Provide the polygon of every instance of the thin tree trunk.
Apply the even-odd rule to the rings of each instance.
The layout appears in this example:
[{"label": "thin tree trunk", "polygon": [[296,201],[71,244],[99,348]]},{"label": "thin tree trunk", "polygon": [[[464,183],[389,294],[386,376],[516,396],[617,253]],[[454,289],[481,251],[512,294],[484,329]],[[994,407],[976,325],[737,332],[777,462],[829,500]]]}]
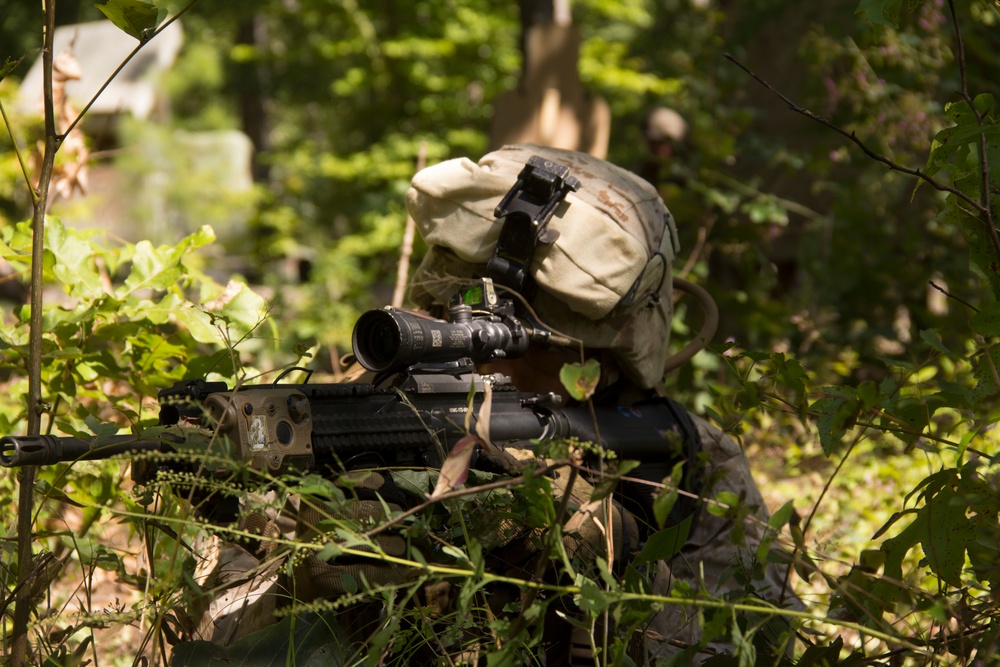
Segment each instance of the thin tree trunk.
[{"label": "thin tree trunk", "polygon": [[[41,429],[42,308],[43,304],[42,285],[45,217],[48,203],[48,188],[52,173],[54,159],[60,140],[56,133],[52,79],[53,51],[55,24],[55,0],[47,0],[44,4],[45,18],[44,44],[42,52],[45,135],[45,146],[36,202],[33,215],[33,227],[28,376],[29,380],[27,430],[29,435],[38,435]],[[31,466],[25,466],[19,472],[19,495],[17,523],[19,586],[15,598],[12,629],[12,645],[11,666],[20,667],[29,659],[28,627],[32,608],[32,583],[29,579],[32,570],[33,492],[35,469]]]}]

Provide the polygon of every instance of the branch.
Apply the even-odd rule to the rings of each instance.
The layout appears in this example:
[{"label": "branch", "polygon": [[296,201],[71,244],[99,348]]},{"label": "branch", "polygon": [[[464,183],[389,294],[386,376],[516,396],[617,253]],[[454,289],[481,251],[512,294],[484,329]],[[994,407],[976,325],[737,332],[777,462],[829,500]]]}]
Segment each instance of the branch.
[{"label": "branch", "polygon": [[929,281],[929,285],[934,289],[940,292],[949,298],[953,299],[969,308],[978,314],[979,309],[963,299],[951,293],[947,290],[938,285],[933,281]]},{"label": "branch", "polygon": [[[981,177],[980,212],[983,216],[991,242],[998,259],[1000,259],[1000,237],[993,221],[992,210],[990,203],[990,173],[985,132],[980,131],[977,145]],[[955,29],[961,84],[961,96],[969,106],[976,118],[978,126],[982,130],[984,126],[983,116],[976,107],[974,101],[969,94],[968,87],[967,67],[964,44],[953,0],[949,0],[948,4]]]},{"label": "branch", "polygon": [[[869,148],[864,142],[859,139],[853,131],[849,132],[837,126],[807,109],[796,104],[744,65],[729,53],[723,53],[724,57],[734,63],[785,103],[789,109],[819,123],[845,137],[855,144],[870,158],[885,165],[890,169],[909,175],[924,181],[937,190],[949,193],[964,201],[981,214],[986,214],[986,207],[960,190],[943,184],[928,176],[918,169],[912,169],[901,166]],[[1000,254],[1000,243],[997,247]]]},{"label": "branch", "polygon": [[77,116],[58,138],[59,144],[78,125],[101,95],[124,68],[142,48],[200,1],[192,0],[176,14],[164,22],[153,32],[143,39],[139,43],[119,65],[87,103]]},{"label": "branch", "polygon": [[[412,254],[415,234],[415,220],[408,213],[405,224],[403,240],[397,270],[396,281],[391,303],[393,307],[400,308],[403,304],[406,287],[408,281],[410,262]],[[426,161],[427,141],[421,142],[417,160],[416,170],[417,174],[426,167]]]}]

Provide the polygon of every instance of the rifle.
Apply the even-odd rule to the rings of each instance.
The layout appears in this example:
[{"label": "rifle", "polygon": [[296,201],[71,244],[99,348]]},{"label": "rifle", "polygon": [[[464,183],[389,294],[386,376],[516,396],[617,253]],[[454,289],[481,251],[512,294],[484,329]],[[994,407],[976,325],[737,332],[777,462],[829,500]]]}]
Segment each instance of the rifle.
[{"label": "rifle", "polygon": [[[600,444],[623,459],[639,460],[655,466],[655,482],[663,478],[682,455],[670,449],[665,436],[676,431],[683,436],[690,430],[682,410],[670,400],[655,400],[627,407],[560,406],[558,395],[521,392],[504,375],[475,373],[475,363],[521,354],[538,334],[514,316],[511,303],[496,298],[488,279],[474,306],[458,301],[451,306],[450,322],[392,308],[369,311],[358,320],[352,340],[356,358],[365,368],[394,379],[383,382],[320,383],[242,385],[231,389],[226,383],[196,379],[179,382],[159,392],[159,427],[155,438],[120,435],[90,440],[52,435],[6,436],[0,439],[0,466],[11,467],[97,459],[147,452],[170,453],[192,448],[188,434],[200,433],[203,442],[222,440],[230,457],[268,475],[326,473],[367,467],[439,467],[451,446],[475,427],[489,387],[492,397],[488,428],[491,442],[497,446],[535,447],[535,443],[571,438]],[[154,479],[159,471],[181,465],[167,457],[136,456],[133,462],[132,479],[143,484]]]}]

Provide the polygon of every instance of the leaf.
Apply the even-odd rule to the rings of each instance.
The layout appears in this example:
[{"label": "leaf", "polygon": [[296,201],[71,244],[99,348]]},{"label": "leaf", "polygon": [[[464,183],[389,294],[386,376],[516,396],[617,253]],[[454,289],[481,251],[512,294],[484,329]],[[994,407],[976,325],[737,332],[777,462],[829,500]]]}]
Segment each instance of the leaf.
[{"label": "leaf", "polygon": [[222,295],[215,299],[204,304],[205,308],[211,313],[215,313],[221,316],[229,322],[236,325],[242,334],[251,331],[259,326],[266,318],[268,308],[265,300],[245,284],[231,280],[227,285]]},{"label": "leaf", "polygon": [[994,300],[1000,300],[1000,261],[997,257],[983,221],[955,205],[946,205],[945,209],[937,217],[942,223],[960,227],[967,243],[969,254],[969,265],[973,271],[987,280],[994,295]]},{"label": "leaf", "polygon": [[902,0],[861,0],[856,13],[864,15],[867,20],[878,25],[881,25],[895,29],[898,28],[898,18],[901,6]]},{"label": "leaf", "polygon": [[88,506],[73,499],[66,492],[59,488],[55,487],[47,481],[43,479],[37,479],[34,485],[35,492],[43,496],[49,497],[59,502],[81,508]]},{"label": "leaf", "polygon": [[933,330],[921,330],[920,335],[921,339],[937,351],[952,358],[959,358],[960,355],[958,355],[945,346],[940,336],[937,331],[932,329]]},{"label": "leaf", "polygon": [[957,588],[962,586],[961,574],[965,563],[966,546],[975,541],[975,534],[966,515],[966,503],[964,497],[949,489],[945,489],[928,502],[927,510],[928,516],[927,528],[928,532],[921,543],[929,568],[946,583]]},{"label": "leaf", "polygon": [[209,314],[186,305],[174,312],[174,316],[178,324],[184,327],[196,342],[210,344],[218,344],[223,338],[219,329],[214,326],[212,318]]},{"label": "leaf", "polygon": [[[986,135],[987,142],[995,141],[1000,132],[1000,126],[988,124],[982,126],[977,115],[964,100],[946,105],[946,114],[951,117],[955,125],[941,130],[935,137],[924,173],[928,176],[933,176],[943,169],[952,170],[952,180],[959,180],[965,174],[978,169],[978,160],[969,149],[980,141],[981,135]],[[980,113],[989,118],[993,104],[992,96],[981,96],[975,100]]]},{"label": "leaf", "polygon": [[339,556],[343,553],[343,549],[340,545],[330,542],[325,544],[321,550],[316,555],[317,559],[324,562],[329,561]]},{"label": "leaf", "polygon": [[8,57],[0,68],[0,82],[18,67],[29,56],[34,56],[41,50],[37,49],[34,49],[23,55],[19,58],[15,60]]},{"label": "leaf", "polygon": [[1000,302],[993,302],[982,309],[970,318],[970,325],[974,332],[986,337],[995,336],[1000,335]]},{"label": "leaf", "polygon": [[470,434],[463,437],[453,446],[447,458],[443,463],[440,470],[437,482],[433,491],[428,497],[429,500],[435,500],[449,491],[462,485],[466,481],[473,456],[482,442],[478,436]]},{"label": "leaf", "polygon": [[[492,384],[489,382],[483,382],[484,396],[482,404],[478,413],[475,427],[476,433],[484,442],[491,442],[489,429],[490,423],[493,397],[492,390]],[[475,387],[474,383],[470,385],[470,394],[474,391]],[[472,410],[468,410],[467,417],[472,414]]]},{"label": "leaf", "polygon": [[653,501],[653,511],[657,526],[662,528],[665,524],[679,496],[679,490],[683,476],[684,461],[679,461],[673,467],[670,476],[662,480],[664,487],[656,496]]},{"label": "leaf", "polygon": [[575,601],[580,608],[595,615],[601,613],[610,607],[614,602],[614,597],[600,587],[597,583],[579,573],[576,582],[580,592],[575,597]]},{"label": "leaf", "polygon": [[166,16],[166,9],[158,9],[150,0],[109,0],[105,5],[95,5],[115,26],[142,42],[147,40],[150,32],[156,29]]},{"label": "leaf", "polygon": [[87,298],[97,298],[104,293],[99,274],[91,265],[93,253],[90,244],[74,230],[68,229],[57,218],[47,218],[45,230],[46,249],[55,260],[52,267],[53,274],[65,285],[68,293],[73,296]]},{"label": "leaf", "polygon": [[640,552],[633,561],[632,565],[638,565],[642,563],[669,559],[678,553],[687,541],[691,525],[692,517],[688,516],[680,523],[652,534],[648,539]]},{"label": "leaf", "polygon": [[784,505],[774,512],[768,520],[768,524],[771,528],[780,529],[789,522],[794,512],[793,501],[787,501]]},{"label": "leaf", "polygon": [[592,396],[600,379],[601,372],[600,363],[595,359],[588,359],[584,364],[576,363],[565,364],[560,371],[560,381],[573,399],[580,401],[586,400]]},{"label": "leaf", "polygon": [[848,429],[852,427],[857,416],[860,405],[856,398],[846,398],[840,388],[824,387],[823,392],[829,395],[814,402],[810,407],[811,412],[817,413],[817,424],[821,446],[825,455],[830,456]]},{"label": "leaf", "polygon": [[787,524],[791,518],[794,512],[793,501],[788,501],[772,514],[768,520],[768,526],[758,546],[757,553],[757,559],[761,562],[767,562],[770,549],[776,538],[781,528]]},{"label": "leaf", "polygon": [[180,277],[182,271],[163,249],[157,249],[147,240],[142,240],[135,245],[132,261],[132,271],[125,281],[124,285],[128,292],[145,289],[153,289],[164,290],[175,285]]},{"label": "leaf", "polygon": [[1000,376],[1000,346],[995,346],[988,349],[979,355],[973,377],[977,378],[977,384],[973,391],[973,399],[978,406],[1000,393],[1000,384],[998,380]]},{"label": "leaf", "polygon": [[875,549],[865,549],[860,552],[858,563],[859,567],[866,572],[875,573],[881,568],[885,561],[885,555],[881,550]]}]

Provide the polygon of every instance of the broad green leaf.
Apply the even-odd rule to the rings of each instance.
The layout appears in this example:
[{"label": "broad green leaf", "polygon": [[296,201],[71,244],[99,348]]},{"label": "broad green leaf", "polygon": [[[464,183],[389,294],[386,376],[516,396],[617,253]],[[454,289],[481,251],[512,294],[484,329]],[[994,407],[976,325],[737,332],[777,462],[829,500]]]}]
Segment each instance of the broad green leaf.
[{"label": "broad green leaf", "polygon": [[1000,301],[1000,262],[997,257],[984,224],[981,220],[956,205],[949,202],[937,217],[942,224],[959,227],[962,231],[967,243],[969,252],[969,265],[973,271],[987,280],[991,288],[995,301]]},{"label": "broad green leaf", "polygon": [[601,373],[600,363],[595,359],[588,359],[584,364],[574,363],[565,364],[560,371],[560,380],[562,384],[573,398],[580,401],[585,400],[592,396],[599,382]]},{"label": "broad green leaf", "polygon": [[[943,169],[948,168],[953,170],[953,178],[957,180],[966,172],[978,170],[978,153],[975,149],[980,140],[981,135],[986,135],[988,143],[995,142],[1000,135],[1000,126],[989,124],[980,125],[980,120],[964,100],[947,105],[946,111],[956,125],[941,130],[935,137],[924,173],[929,176],[933,176]],[[993,105],[992,98],[981,97],[976,99],[980,112],[989,115],[987,109],[991,109]]]},{"label": "broad green leaf", "polygon": [[858,563],[859,567],[868,572],[875,573],[881,568],[885,561],[885,553],[877,549],[863,549],[860,554]]},{"label": "broad green leaf", "polygon": [[118,434],[120,428],[115,424],[102,422],[92,415],[85,418],[85,422],[88,427],[95,436],[95,444],[99,445],[107,438]]},{"label": "broad green leaf", "polygon": [[268,308],[266,301],[258,294],[245,284],[231,280],[227,285],[223,293],[217,298],[203,304],[204,309],[209,313],[219,316],[229,324],[234,325],[237,332],[242,335],[251,332],[263,323],[266,319]]},{"label": "broad green leaf", "polygon": [[788,501],[777,510],[769,517],[768,524],[771,528],[780,529],[789,522],[794,512],[794,508],[793,501]]},{"label": "broad green leaf", "polygon": [[771,546],[774,542],[781,528],[787,524],[791,518],[794,512],[793,501],[788,501],[772,514],[768,520],[768,526],[760,543],[757,550],[757,559],[762,562],[767,562]]},{"label": "broad green leaf", "polygon": [[229,377],[233,375],[234,371],[233,364],[233,356],[229,350],[221,350],[215,353],[198,356],[188,360],[187,367],[184,377],[189,379],[194,378],[202,378],[206,377],[211,373],[216,373],[225,377]]},{"label": "broad green leaf", "polygon": [[994,345],[978,355],[976,361],[976,365],[974,373],[977,383],[973,391],[973,399],[978,406],[1000,393],[1000,353],[1000,347]]},{"label": "broad green leaf", "polygon": [[1000,302],[993,302],[982,309],[971,318],[970,325],[974,332],[986,337],[995,336],[1000,335]]},{"label": "broad green leaf", "polygon": [[739,667],[751,667],[756,664],[756,648],[753,642],[753,637],[755,629],[751,628],[746,633],[742,630],[739,623],[735,622],[731,626],[731,641],[734,651],[735,664]]},{"label": "broad green leaf", "polygon": [[219,344],[223,336],[213,322],[212,316],[205,312],[189,305],[173,313],[177,323],[185,328],[197,342],[209,344]]},{"label": "broad green leaf", "polygon": [[105,4],[96,6],[115,26],[142,42],[149,38],[150,34],[165,18],[167,13],[166,9],[157,8],[153,3],[147,0],[108,0]]},{"label": "broad green leaf", "polygon": [[338,545],[334,543],[328,543],[316,554],[316,558],[321,561],[328,561],[339,556],[343,553],[343,549]]},{"label": "broad green leaf", "polygon": [[652,534],[648,539],[640,552],[633,561],[632,565],[638,565],[643,563],[669,559],[678,553],[688,539],[692,519],[690,515],[678,524]]},{"label": "broad green leaf", "polygon": [[63,283],[70,295],[83,298],[96,298],[104,294],[100,276],[92,265],[92,249],[90,243],[73,230],[67,228],[56,218],[47,218],[45,229],[46,250],[51,253],[54,261],[51,267],[54,275]]},{"label": "broad green leaf", "polygon": [[165,290],[176,285],[181,275],[181,270],[170,255],[170,249],[155,248],[149,241],[143,240],[136,244],[132,260],[132,271],[125,281],[124,286],[126,293],[144,289]]},{"label": "broad green leaf", "polygon": [[805,391],[805,382],[809,379],[803,367],[799,361],[793,358],[786,358],[784,354],[777,353],[773,356],[773,360],[777,374],[784,384],[798,396],[804,395]]},{"label": "broad green leaf", "polygon": [[574,597],[575,601],[580,608],[593,614],[599,614],[611,606],[615,600],[614,595],[605,590],[594,581],[579,574],[576,582],[580,592]]},{"label": "broad green leaf", "polygon": [[927,533],[923,538],[921,543],[929,568],[946,583],[957,588],[962,586],[961,574],[965,564],[966,546],[974,541],[976,536],[966,516],[967,503],[965,498],[949,489],[944,489],[930,500],[926,509],[928,515],[927,524]]},{"label": "broad green leaf", "polygon": [[859,410],[859,401],[855,398],[848,398],[842,395],[840,391],[829,391],[836,388],[826,387],[822,390],[829,395],[814,402],[810,407],[810,411],[816,413],[817,425],[822,449],[827,456],[831,455],[848,429],[852,427]]}]

